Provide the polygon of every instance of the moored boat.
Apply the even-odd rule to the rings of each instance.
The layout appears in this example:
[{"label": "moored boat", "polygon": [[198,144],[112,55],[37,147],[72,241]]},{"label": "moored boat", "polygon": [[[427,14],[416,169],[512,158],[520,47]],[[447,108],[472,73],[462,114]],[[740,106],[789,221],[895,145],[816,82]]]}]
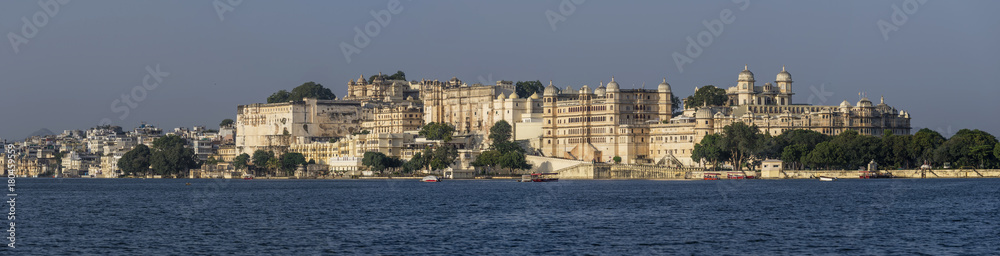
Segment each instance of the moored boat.
[{"label": "moored boat", "polygon": [[833,177],[820,176],[819,179],[821,181],[834,181],[838,179],[834,177]]},{"label": "moored boat", "polygon": [[254,175],[250,174],[244,174],[242,178],[245,180],[250,180],[254,179]]},{"label": "moored boat", "polygon": [[532,173],[531,176],[531,181],[534,182],[554,182],[558,181],[558,173]]},{"label": "moored boat", "polygon": [[438,177],[431,175],[430,176],[426,176],[421,179],[422,182],[440,182],[440,180]]},{"label": "moored boat", "polygon": [[722,174],[718,173],[704,173],[703,176],[703,180],[719,180],[720,178],[719,176]]}]

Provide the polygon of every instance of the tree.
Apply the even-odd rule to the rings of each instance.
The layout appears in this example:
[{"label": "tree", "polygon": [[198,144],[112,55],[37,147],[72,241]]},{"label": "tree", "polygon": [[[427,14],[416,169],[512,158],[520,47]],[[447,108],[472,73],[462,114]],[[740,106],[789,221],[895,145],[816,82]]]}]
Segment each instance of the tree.
[{"label": "tree", "polygon": [[284,90],[278,90],[280,91],[274,93],[270,96],[267,99],[267,103],[273,103],[288,102],[291,96],[291,95],[288,91]]},{"label": "tree", "polygon": [[808,146],[801,144],[794,144],[787,146],[782,150],[780,159],[784,162],[789,164],[797,169],[801,169],[804,157],[809,153]]},{"label": "tree", "polygon": [[243,153],[234,158],[233,165],[237,170],[241,170],[246,168],[250,159],[249,155],[245,153]]},{"label": "tree", "polygon": [[975,130],[962,129],[934,151],[935,159],[939,162],[952,162],[955,166],[962,167],[971,166],[981,168],[988,168],[997,165],[997,161],[992,154],[994,150],[993,146],[998,143],[997,138],[986,132],[977,129]]},{"label": "tree", "polygon": [[515,85],[515,93],[521,98],[527,98],[536,93],[542,94],[544,90],[544,87],[540,81],[536,80],[534,81],[518,81]]},{"label": "tree", "polygon": [[713,169],[717,170],[719,163],[727,161],[730,159],[730,153],[722,148],[723,138],[720,134],[711,134],[705,136],[700,142],[694,145],[691,156],[692,160],[699,162],[704,160],[713,165]]},{"label": "tree", "polygon": [[146,174],[149,169],[151,154],[150,150],[145,144],[140,144],[123,155],[119,160],[117,164],[118,168],[126,175],[133,176],[140,174]]},{"label": "tree", "polygon": [[672,116],[675,117],[680,115],[683,114],[684,109],[683,108],[683,102],[675,95],[671,95],[671,102]]},{"label": "tree", "polygon": [[905,168],[909,168],[913,160],[914,153],[911,151],[912,147],[911,147],[913,136],[909,135],[894,135],[892,131],[886,130],[882,138],[883,147],[882,148],[882,154],[884,158],[880,161],[885,165]]},{"label": "tree", "polygon": [[819,144],[803,158],[803,164],[810,167],[815,168],[823,167],[825,169],[829,169],[830,166],[835,163],[843,162],[841,153],[837,149],[836,147],[832,146],[830,142],[823,142]]},{"label": "tree", "polygon": [[457,151],[454,147],[445,145],[447,146],[440,146],[435,149],[433,153],[433,158],[430,162],[430,167],[434,169],[443,169],[447,168],[454,163],[458,155]]},{"label": "tree", "polygon": [[253,152],[252,161],[255,171],[259,171],[259,170],[267,168],[268,163],[274,158],[273,152],[262,150],[264,149],[259,149]]},{"label": "tree", "polygon": [[192,149],[185,147],[188,141],[176,135],[167,135],[154,140],[153,144],[150,164],[155,172],[160,175],[179,175],[193,168],[197,168],[199,163]]},{"label": "tree", "polygon": [[336,95],[329,89],[324,87],[320,84],[310,81],[294,88],[289,92],[285,90],[280,90],[267,98],[267,103],[276,103],[292,101],[301,101],[305,98],[315,98],[321,100],[331,100],[336,98]]},{"label": "tree", "polygon": [[213,156],[209,156],[207,160],[206,159],[205,164],[212,165],[216,165],[222,161],[218,160]]},{"label": "tree", "polygon": [[945,142],[945,138],[938,132],[925,128],[923,128],[914,134],[910,146],[911,158],[916,159],[918,165],[923,164],[923,161],[932,160],[934,156],[934,150]]},{"label": "tree", "polygon": [[387,169],[391,168],[395,168],[403,166],[403,162],[397,158],[388,156],[380,152],[365,152],[362,160],[362,164],[366,166],[371,170],[375,172],[382,172]]},{"label": "tree", "polygon": [[307,163],[304,157],[301,153],[285,153],[280,156],[279,160],[280,164],[280,169],[284,171],[286,175],[293,175],[297,167],[303,165]]},{"label": "tree", "polygon": [[368,83],[372,83],[376,77],[379,77],[384,80],[406,80],[405,73],[402,71],[397,71],[395,74],[391,75],[378,74],[370,76],[367,81]]},{"label": "tree", "polygon": [[220,126],[220,128],[226,127],[230,126],[234,124],[234,120],[230,119],[227,118],[227,119],[222,120],[219,126]]},{"label": "tree", "polygon": [[696,91],[694,95],[687,97],[684,103],[684,108],[693,108],[700,107],[705,105],[710,106],[727,106],[728,97],[725,90],[711,85],[707,85],[702,87],[701,87]]},{"label": "tree", "polygon": [[512,129],[511,125],[504,120],[500,120],[495,123],[490,129],[490,133],[489,138],[493,142],[495,146],[497,142],[505,142],[511,139]]},{"label": "tree", "polygon": [[419,135],[431,140],[441,140],[446,142],[451,140],[453,134],[455,130],[454,127],[449,124],[445,123],[438,123],[432,122],[423,126],[418,133]]},{"label": "tree", "polygon": [[730,162],[733,164],[734,170],[742,170],[742,164],[747,162],[756,158],[759,153],[762,149],[763,136],[755,125],[749,126],[742,122],[738,122],[725,126],[722,139],[721,148],[729,153]]},{"label": "tree", "polygon": [[1000,159],[1000,143],[999,143],[994,146],[994,156],[998,159]]},{"label": "tree", "polygon": [[611,159],[617,164],[620,164],[622,160],[623,159],[619,156],[615,156]]}]

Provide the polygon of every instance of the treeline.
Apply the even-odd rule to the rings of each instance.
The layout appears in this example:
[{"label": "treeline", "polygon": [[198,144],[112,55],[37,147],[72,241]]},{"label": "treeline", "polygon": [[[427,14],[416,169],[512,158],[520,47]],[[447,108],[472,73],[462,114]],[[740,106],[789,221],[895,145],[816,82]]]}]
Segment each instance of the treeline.
[{"label": "treeline", "polygon": [[181,176],[186,175],[189,169],[199,168],[201,165],[194,153],[193,149],[185,147],[187,144],[186,140],[176,135],[167,135],[154,140],[151,148],[143,144],[140,144],[123,155],[117,163],[118,169],[122,171],[125,176],[143,176],[151,174],[158,175],[168,175]]},{"label": "treeline", "polygon": [[755,168],[764,159],[781,159],[791,169],[857,169],[874,160],[881,168],[902,169],[917,168],[926,163],[936,168],[944,167],[945,163],[957,168],[965,167],[976,168],[1000,168],[1000,144],[995,136],[983,131],[963,129],[950,138],[944,138],[940,133],[925,128],[912,135],[895,135],[888,131],[881,137],[861,135],[851,130],[845,131],[835,136],[829,136],[810,130],[789,130],[778,136],[764,134],[755,126],[748,126],[740,121],[724,128],[722,133],[708,135],[695,145],[691,158],[696,161],[704,161],[715,166],[728,163],[738,170]]}]

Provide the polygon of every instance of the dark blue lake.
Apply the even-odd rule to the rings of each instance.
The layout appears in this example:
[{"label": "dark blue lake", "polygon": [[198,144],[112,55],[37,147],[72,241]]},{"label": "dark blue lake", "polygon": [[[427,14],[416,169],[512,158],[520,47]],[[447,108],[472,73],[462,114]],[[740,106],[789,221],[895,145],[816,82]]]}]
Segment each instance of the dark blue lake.
[{"label": "dark blue lake", "polygon": [[283,255],[362,254],[458,254],[465,255],[488,254],[708,254],[713,255],[742,254],[1000,254],[1000,179],[872,180],[841,180],[829,183],[812,180],[679,181],[562,181],[554,183],[521,183],[500,180],[423,183],[413,180],[150,180],[128,179],[22,179],[17,179],[17,248],[0,248],[0,255],[122,254],[133,255],[252,254]]}]

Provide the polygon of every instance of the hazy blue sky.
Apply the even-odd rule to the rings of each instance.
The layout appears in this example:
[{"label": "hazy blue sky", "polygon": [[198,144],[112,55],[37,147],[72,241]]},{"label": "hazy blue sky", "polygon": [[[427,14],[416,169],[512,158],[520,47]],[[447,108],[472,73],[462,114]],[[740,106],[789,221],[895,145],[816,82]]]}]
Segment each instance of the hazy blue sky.
[{"label": "hazy blue sky", "polygon": [[[927,127],[949,135],[963,128],[979,128],[1000,136],[1000,85],[997,78],[1000,68],[1000,1],[928,1],[914,10],[903,1],[752,1],[748,4],[729,1],[586,1],[578,5],[552,28],[545,12],[560,13],[560,1],[401,1],[402,8],[348,64],[339,45],[343,42],[354,44],[356,26],[364,31],[366,24],[375,20],[369,12],[386,10],[388,1],[244,1],[220,17],[212,1],[71,1],[49,16],[36,1],[3,1],[0,5],[0,32],[6,35],[0,44],[0,137],[19,139],[43,127],[58,133],[66,129],[87,129],[105,117],[128,129],[144,121],[166,128],[201,125],[215,128],[223,118],[235,118],[236,105],[262,102],[273,92],[314,80],[332,89],[339,97],[345,94],[347,80],[363,75],[404,70],[410,80],[459,78],[469,82],[504,80],[553,80],[559,87],[589,85],[593,87],[613,76],[624,87],[654,87],[665,76],[678,97],[689,96],[697,85],[733,86],[745,63],[755,74],[758,85],[772,81],[784,64],[794,78],[795,103],[835,105],[846,99],[856,104],[859,92],[866,92],[877,105],[879,95],[885,95],[886,103],[911,113],[914,128]],[[671,54],[685,54],[689,38],[695,39],[724,11],[735,17],[681,72]],[[114,101],[142,86],[144,77],[157,65],[168,74],[133,107],[119,101],[116,107],[130,109],[127,118],[112,109]],[[880,19],[896,27],[885,39],[878,25]],[[26,34],[22,17],[42,26]],[[893,20],[894,4],[908,17]],[[28,39],[13,48],[10,37]]]}]

